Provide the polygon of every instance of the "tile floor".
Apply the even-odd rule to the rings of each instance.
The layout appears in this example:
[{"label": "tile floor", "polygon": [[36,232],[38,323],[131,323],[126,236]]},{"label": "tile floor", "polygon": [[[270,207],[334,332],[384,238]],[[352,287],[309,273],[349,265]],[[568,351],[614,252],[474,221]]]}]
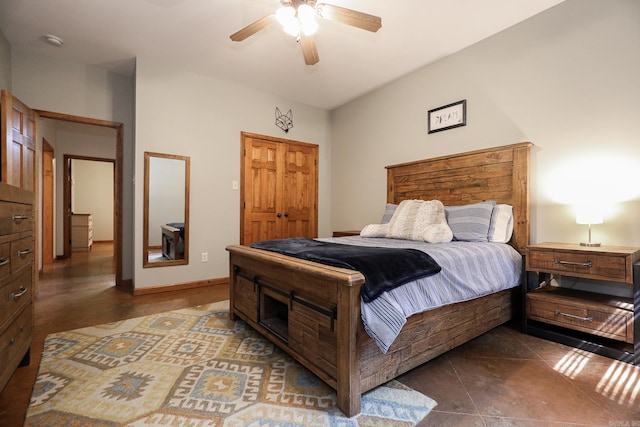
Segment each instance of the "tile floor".
[{"label": "tile floor", "polygon": [[[496,329],[415,369],[399,378],[403,382],[437,401],[438,405],[418,426],[454,426],[502,427],[511,426],[536,427],[569,426],[640,427],[640,368],[520,333],[516,322]],[[9,383],[0,394],[0,426],[18,427],[22,425],[41,354],[44,337],[50,333],[227,299],[227,286],[214,287],[205,294],[199,289],[146,295],[135,297],[113,286],[113,266],[110,247],[98,245],[89,254],[74,254],[71,260],[57,262],[46,268],[41,278],[35,306],[35,330],[31,365],[18,369]]]},{"label": "tile floor", "polygon": [[436,400],[438,405],[419,426],[488,426],[577,426],[640,427],[640,368],[580,350],[521,333],[515,324],[502,326],[400,377],[400,381]]}]

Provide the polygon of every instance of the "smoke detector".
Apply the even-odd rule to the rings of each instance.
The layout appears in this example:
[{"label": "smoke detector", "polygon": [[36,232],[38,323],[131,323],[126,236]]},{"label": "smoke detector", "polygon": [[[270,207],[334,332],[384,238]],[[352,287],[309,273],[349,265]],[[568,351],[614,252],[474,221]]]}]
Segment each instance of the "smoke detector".
[{"label": "smoke detector", "polygon": [[63,44],[63,40],[55,35],[47,34],[43,36],[44,41],[56,47],[61,47]]}]

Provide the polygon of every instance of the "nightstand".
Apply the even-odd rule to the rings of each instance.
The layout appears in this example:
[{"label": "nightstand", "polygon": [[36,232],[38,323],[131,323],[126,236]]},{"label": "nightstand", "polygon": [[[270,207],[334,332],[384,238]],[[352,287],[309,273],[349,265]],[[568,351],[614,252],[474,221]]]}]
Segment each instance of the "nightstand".
[{"label": "nightstand", "polygon": [[[523,283],[523,330],[527,333],[640,366],[640,247],[615,246],[587,247],[576,244],[543,243],[529,246],[527,250],[525,279]],[[625,284],[631,288],[631,298],[626,298],[559,287],[550,285],[551,275],[579,278],[595,279],[605,284],[613,282]]]},{"label": "nightstand", "polygon": [[355,236],[359,236],[360,234],[360,230],[349,230],[345,231],[334,231],[332,237],[336,237]]}]

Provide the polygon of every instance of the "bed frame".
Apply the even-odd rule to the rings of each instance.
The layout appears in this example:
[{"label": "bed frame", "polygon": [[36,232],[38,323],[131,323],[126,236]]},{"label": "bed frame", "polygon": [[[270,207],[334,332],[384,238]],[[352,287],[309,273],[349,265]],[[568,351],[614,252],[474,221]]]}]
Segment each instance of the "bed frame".
[{"label": "bed frame", "polygon": [[[332,267],[239,245],[227,246],[230,256],[230,319],[241,318],[336,390],[338,407],[349,417],[360,413],[362,394],[482,334],[511,319],[519,304],[519,288],[503,291],[470,301],[450,305],[411,316],[386,354],[382,353],[364,330],[360,315],[360,288],[364,281],[362,274],[356,271]],[[514,205],[514,232],[511,244],[523,254],[529,242],[529,198],[528,183],[531,143],[528,142],[388,166],[387,202],[394,204],[406,199],[440,200],[446,205],[460,205],[489,200]]]}]

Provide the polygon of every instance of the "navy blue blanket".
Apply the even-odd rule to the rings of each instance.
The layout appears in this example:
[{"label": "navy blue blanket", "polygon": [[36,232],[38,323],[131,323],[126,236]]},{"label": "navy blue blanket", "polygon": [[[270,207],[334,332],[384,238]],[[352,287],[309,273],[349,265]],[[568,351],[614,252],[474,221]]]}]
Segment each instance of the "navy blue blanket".
[{"label": "navy blue blanket", "polygon": [[252,243],[251,247],[261,249],[337,267],[360,271],[366,279],[361,292],[364,302],[371,302],[384,292],[420,278],[429,276],[440,272],[441,268],[432,257],[421,251],[414,249],[405,249],[370,247],[332,243],[303,238],[292,238],[288,239],[269,240]]}]

